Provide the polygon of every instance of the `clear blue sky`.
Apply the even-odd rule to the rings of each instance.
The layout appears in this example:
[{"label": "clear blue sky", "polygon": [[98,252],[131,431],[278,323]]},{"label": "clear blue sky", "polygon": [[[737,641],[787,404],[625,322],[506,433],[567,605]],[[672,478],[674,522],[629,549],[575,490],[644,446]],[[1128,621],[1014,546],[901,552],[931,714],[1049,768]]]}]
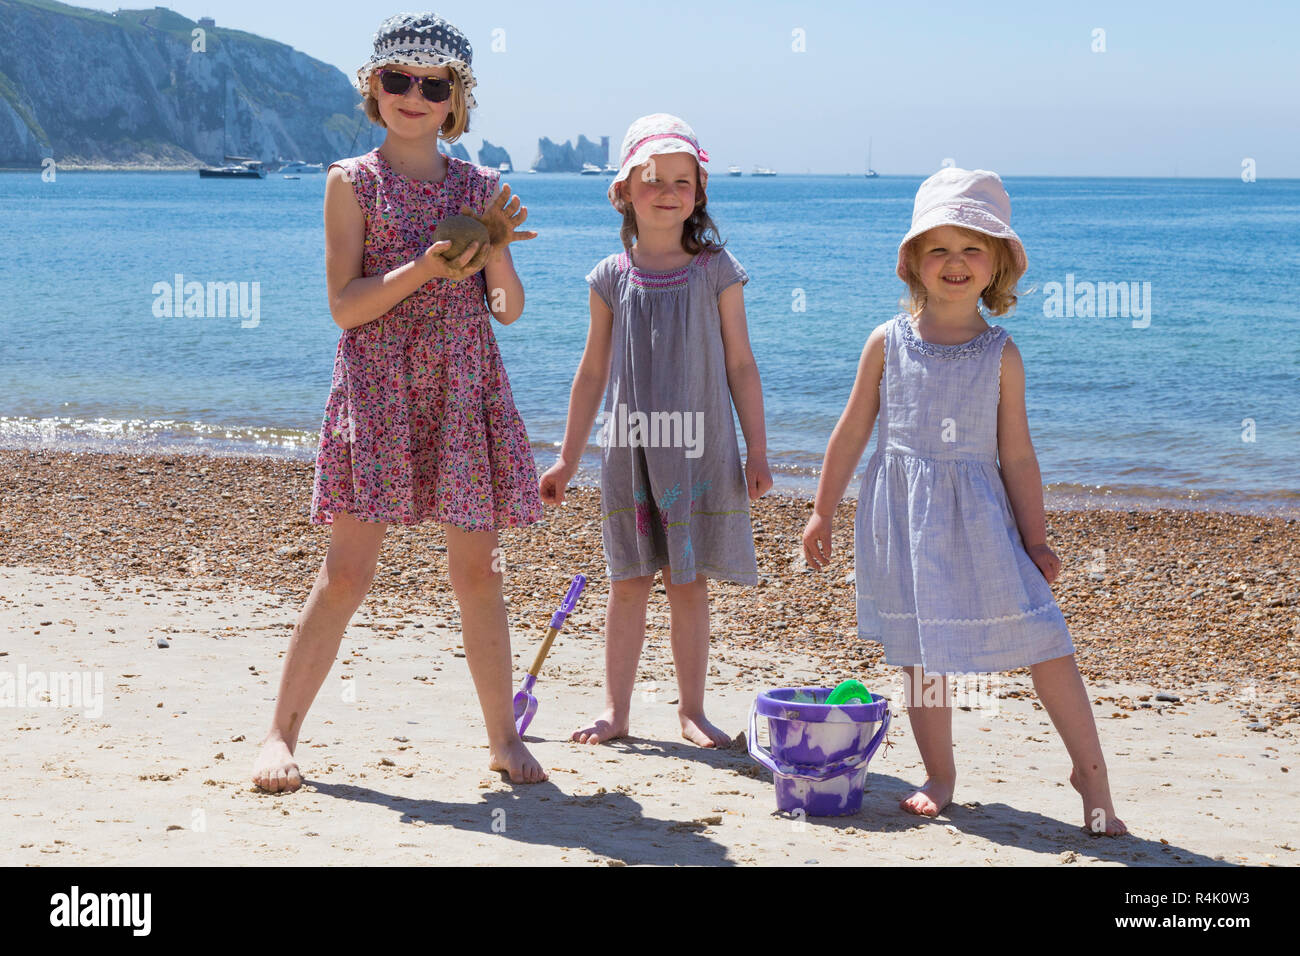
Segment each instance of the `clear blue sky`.
[{"label": "clear blue sky", "polygon": [[[466,33],[474,47],[479,107],[464,141],[473,154],[483,137],[507,148],[518,168],[532,162],[538,137],[610,136],[613,162],[629,121],[656,110],[679,114],[695,127],[715,169],[763,164],[787,173],[862,171],[869,137],[874,139],[873,166],[883,174],[925,174],[950,157],[960,166],[991,168],[1005,175],[1239,176],[1243,157],[1254,158],[1259,178],[1300,177],[1300,4],[1293,0],[1228,4],[1208,2],[1104,2],[872,3],[832,0],[635,4],[495,0],[433,7]],[[188,17],[213,16],[219,24],[277,39],[350,73],[368,56],[373,33],[383,16],[422,4],[360,4],[339,0],[176,0],[166,5]],[[1095,28],[1105,30],[1105,53],[1092,52]],[[795,30],[804,31],[806,51],[793,51]],[[503,31],[505,51],[492,51],[496,30]],[[105,9],[146,4],[88,4]]]}]

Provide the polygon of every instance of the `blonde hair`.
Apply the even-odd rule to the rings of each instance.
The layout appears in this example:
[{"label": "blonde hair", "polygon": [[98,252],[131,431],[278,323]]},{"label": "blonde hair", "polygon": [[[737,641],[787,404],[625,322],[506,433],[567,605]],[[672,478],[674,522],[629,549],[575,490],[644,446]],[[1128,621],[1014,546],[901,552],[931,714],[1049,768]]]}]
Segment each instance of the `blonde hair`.
[{"label": "blonde hair", "polygon": [[[466,106],[464,93],[458,75],[454,69],[450,69],[451,88],[450,111],[439,131],[440,137],[445,142],[452,143],[459,139],[462,134],[469,131],[469,111]],[[381,66],[371,71],[367,84],[368,89],[358,106],[373,124],[386,128],[386,124],[380,113],[376,99],[369,89],[372,82],[378,82],[378,72]],[[396,66],[401,64],[390,64]]]},{"label": "blonde hair", "polygon": [[[960,226],[955,226],[964,236],[976,238],[988,245],[993,255],[994,269],[989,283],[981,293],[980,299],[990,315],[1001,316],[1014,308],[1018,300],[1016,293],[1015,258],[1006,240]],[[905,248],[903,258],[909,292],[899,303],[915,317],[924,307],[927,300],[927,294],[918,274],[915,260],[918,244],[925,232],[910,241]]]}]

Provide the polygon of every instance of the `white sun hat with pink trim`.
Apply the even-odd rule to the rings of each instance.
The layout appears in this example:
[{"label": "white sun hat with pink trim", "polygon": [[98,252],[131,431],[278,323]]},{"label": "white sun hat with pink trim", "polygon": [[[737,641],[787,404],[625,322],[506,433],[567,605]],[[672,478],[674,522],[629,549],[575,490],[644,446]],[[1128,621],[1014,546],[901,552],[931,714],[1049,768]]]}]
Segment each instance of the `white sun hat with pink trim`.
[{"label": "white sun hat with pink trim", "polygon": [[907,282],[905,248],[910,241],[928,230],[945,225],[959,226],[1007,241],[1013,253],[1017,281],[1027,270],[1027,258],[1021,241],[1010,225],[1011,211],[1010,200],[998,174],[987,170],[967,170],[955,167],[948,167],[938,171],[923,182],[916,193],[911,227],[899,245],[896,273]]},{"label": "white sun hat with pink trim", "polygon": [[617,197],[616,184],[628,178],[631,170],[647,162],[652,156],[675,152],[689,152],[697,161],[701,189],[707,187],[708,173],[703,164],[709,161],[708,153],[701,148],[693,130],[685,121],[671,114],[659,113],[641,117],[633,122],[626,133],[620,152],[620,169],[608,189],[607,195],[611,203],[620,213],[624,212],[625,203]]}]

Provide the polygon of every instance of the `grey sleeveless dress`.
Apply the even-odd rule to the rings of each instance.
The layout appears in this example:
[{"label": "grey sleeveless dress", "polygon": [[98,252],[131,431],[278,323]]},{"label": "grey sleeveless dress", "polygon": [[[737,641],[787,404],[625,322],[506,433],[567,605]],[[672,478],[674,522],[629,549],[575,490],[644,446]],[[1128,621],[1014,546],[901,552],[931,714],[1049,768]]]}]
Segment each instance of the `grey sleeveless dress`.
[{"label": "grey sleeveless dress", "polygon": [[883,643],[889,665],[920,665],[931,673],[997,672],[1071,654],[1075,651],[1066,624],[1047,582],[1024,548],[997,464],[997,414],[1002,350],[1009,333],[995,324],[967,343],[949,346],[923,342],[904,313],[887,324],[876,448],[863,474],[855,520],[855,562],[859,637]]},{"label": "grey sleeveless dress", "polygon": [[611,581],[649,575],[668,565],[674,583],[690,583],[697,575],[745,584],[758,583],[746,481],[740,458],[721,335],[718,296],[726,288],[749,277],[726,248],[702,251],[687,267],[670,272],[652,272],[634,267],[627,251],[604,258],[585,278],[613,312],[610,374],[601,418],[601,526],[608,576]]}]

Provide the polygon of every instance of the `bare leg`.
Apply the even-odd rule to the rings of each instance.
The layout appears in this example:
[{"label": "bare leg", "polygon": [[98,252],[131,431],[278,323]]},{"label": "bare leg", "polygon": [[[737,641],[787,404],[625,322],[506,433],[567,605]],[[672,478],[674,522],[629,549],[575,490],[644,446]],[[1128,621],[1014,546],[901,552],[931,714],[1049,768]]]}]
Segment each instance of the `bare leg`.
[{"label": "bare leg", "polygon": [[450,579],[460,607],[465,654],[483,713],[489,740],[490,770],[506,770],[514,783],[535,783],[548,779],[545,771],[524,745],[516,730],[512,702],[512,666],[507,614],[503,600],[497,532],[470,532],[445,523]]},{"label": "bare leg", "polygon": [[666,591],[671,610],[671,642],[679,690],[679,704],[678,711],[683,737],[703,747],[723,747],[730,744],[730,737],[707,720],[704,711],[704,698],[707,679],[710,627],[707,579],[699,573],[690,583],[680,584],[672,582],[670,569],[666,566],[663,570]]},{"label": "bare leg", "polygon": [[1127,826],[1116,816],[1111,797],[1106,767],[1088,695],[1073,654],[1034,664],[1030,669],[1036,691],[1061,737],[1072,760],[1071,783],[1082,796],[1086,828],[1096,835],[1118,836],[1127,833]]},{"label": "bare leg", "polygon": [[336,513],[332,526],[329,548],[311,592],[296,622],[284,663],[271,728],[264,740],[251,777],[257,786],[270,792],[293,791],[303,784],[293,754],[302,724],[336,657],[346,627],[370,588],[387,523],[363,522],[347,513]]},{"label": "bare leg", "polygon": [[954,792],[956,775],[952,739],[952,715],[949,686],[944,675],[924,675],[921,666],[904,667],[905,695],[909,718],[928,777],[922,787],[899,804],[904,810],[920,815],[935,817],[950,803]]},{"label": "bare leg", "polygon": [[607,607],[605,660],[606,670],[606,710],[591,725],[574,732],[571,739],[578,742],[595,744],[626,736],[629,728],[630,706],[640,656],[645,636],[647,603],[655,575],[646,575],[635,578],[612,581]]}]

